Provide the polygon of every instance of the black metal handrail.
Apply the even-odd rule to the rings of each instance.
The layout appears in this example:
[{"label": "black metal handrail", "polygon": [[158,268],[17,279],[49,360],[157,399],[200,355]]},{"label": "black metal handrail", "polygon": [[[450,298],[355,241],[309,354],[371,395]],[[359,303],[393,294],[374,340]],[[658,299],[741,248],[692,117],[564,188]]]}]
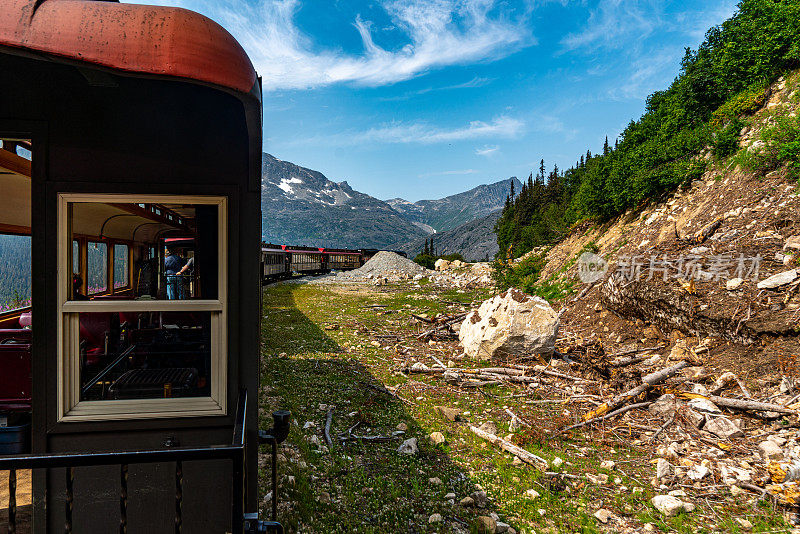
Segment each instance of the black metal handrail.
[{"label": "black metal handrail", "polygon": [[[120,465],[120,516],[119,533],[127,533],[128,464],[138,464],[175,462],[175,533],[180,534],[182,526],[183,470],[183,461],[206,460],[230,460],[232,464],[233,493],[232,497],[231,522],[233,533],[274,531],[283,532],[283,527],[276,521],[277,471],[277,446],[288,433],[288,412],[282,411],[274,413],[275,426],[269,432],[275,436],[260,432],[259,442],[267,441],[273,444],[273,471],[272,475],[273,507],[272,522],[260,522],[252,514],[244,514],[245,460],[245,425],[247,405],[247,390],[240,390],[231,444],[193,447],[176,447],[165,449],[79,453],[54,453],[19,455],[0,457],[0,470],[9,470],[9,501],[8,512],[9,534],[16,533],[16,471],[22,469],[47,469],[66,468],[65,534],[72,533],[73,485],[76,467]],[[264,434],[272,439],[263,439]]]}]

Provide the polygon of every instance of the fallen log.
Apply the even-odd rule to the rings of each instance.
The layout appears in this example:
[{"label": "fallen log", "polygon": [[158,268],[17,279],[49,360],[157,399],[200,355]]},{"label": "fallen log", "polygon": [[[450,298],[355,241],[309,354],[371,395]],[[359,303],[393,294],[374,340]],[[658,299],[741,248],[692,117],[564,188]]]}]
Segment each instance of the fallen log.
[{"label": "fallen log", "polygon": [[642,378],[642,384],[632,389],[620,394],[589,412],[584,417],[584,421],[588,422],[619,407],[643,393],[647,391],[653,386],[662,382],[674,375],[679,371],[689,365],[688,361],[684,360],[672,366],[647,375]]},{"label": "fallen log", "polygon": [[713,221],[692,236],[691,241],[696,244],[700,244],[704,242],[719,229],[722,223],[723,219],[722,217],[719,217]]},{"label": "fallen log", "polygon": [[722,407],[744,410],[762,411],[786,414],[796,414],[798,411],[776,404],[750,400],[734,399],[712,395],[707,398],[715,404]]},{"label": "fallen log", "polygon": [[547,461],[542,458],[492,434],[491,434],[471,425],[469,427],[471,431],[480,437],[490,442],[501,449],[514,455],[522,461],[531,465],[536,465],[538,463],[545,466],[549,465]]}]

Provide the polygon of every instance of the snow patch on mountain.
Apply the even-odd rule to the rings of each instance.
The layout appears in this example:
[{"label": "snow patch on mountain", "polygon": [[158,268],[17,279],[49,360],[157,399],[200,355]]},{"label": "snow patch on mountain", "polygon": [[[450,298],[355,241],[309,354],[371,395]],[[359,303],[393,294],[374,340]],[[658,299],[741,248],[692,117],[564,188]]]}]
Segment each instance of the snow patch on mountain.
[{"label": "snow patch on mountain", "polygon": [[302,184],[303,182],[298,178],[294,177],[289,179],[285,178],[282,178],[280,183],[276,186],[285,192],[289,194],[293,194],[293,189],[291,184]]}]

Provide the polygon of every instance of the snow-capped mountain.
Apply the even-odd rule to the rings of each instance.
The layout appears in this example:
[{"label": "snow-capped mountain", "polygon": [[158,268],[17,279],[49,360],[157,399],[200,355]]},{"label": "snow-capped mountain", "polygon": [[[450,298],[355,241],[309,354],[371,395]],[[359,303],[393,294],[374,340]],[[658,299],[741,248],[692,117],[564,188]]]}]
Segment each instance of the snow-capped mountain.
[{"label": "snow-capped mountain", "polygon": [[337,183],[328,179],[321,173],[278,159],[264,152],[262,162],[262,186],[261,193],[262,215],[262,238],[266,241],[281,244],[303,244],[315,246],[358,248],[388,248],[396,243],[414,240],[429,233],[402,216],[383,201],[354,190],[345,181]]}]

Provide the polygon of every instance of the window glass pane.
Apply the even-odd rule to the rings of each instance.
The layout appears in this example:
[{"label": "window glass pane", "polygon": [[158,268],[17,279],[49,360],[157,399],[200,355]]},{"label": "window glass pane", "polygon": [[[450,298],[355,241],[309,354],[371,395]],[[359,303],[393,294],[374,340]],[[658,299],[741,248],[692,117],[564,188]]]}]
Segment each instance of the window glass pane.
[{"label": "window glass pane", "polygon": [[31,241],[29,236],[0,235],[0,313],[30,306],[31,292]]},{"label": "window glass pane", "polygon": [[72,270],[73,274],[80,274],[80,259],[79,244],[77,240],[72,240]]},{"label": "window glass pane", "polygon": [[[166,202],[155,204],[105,202],[72,202],[69,207],[73,236],[88,236],[88,296],[90,300],[153,299],[185,300],[218,298],[219,253],[218,206],[214,204],[187,204]],[[108,290],[107,254],[112,254],[115,289],[128,287],[132,289],[118,294],[102,294]],[[127,243],[115,244],[112,250],[107,250],[101,239]],[[69,288],[74,300],[81,300],[87,298]]]},{"label": "window glass pane", "polygon": [[107,262],[107,244],[99,242],[89,242],[87,254],[88,271],[87,276],[87,291],[89,295],[105,292],[107,288],[108,273],[107,272],[108,267]]},{"label": "window glass pane", "polygon": [[209,397],[211,389],[211,312],[113,312],[109,313],[79,313],[81,401],[192,397]]},{"label": "window glass pane", "polygon": [[122,244],[114,244],[114,289],[126,287],[130,284],[128,278],[129,276],[129,250],[128,245]]}]

